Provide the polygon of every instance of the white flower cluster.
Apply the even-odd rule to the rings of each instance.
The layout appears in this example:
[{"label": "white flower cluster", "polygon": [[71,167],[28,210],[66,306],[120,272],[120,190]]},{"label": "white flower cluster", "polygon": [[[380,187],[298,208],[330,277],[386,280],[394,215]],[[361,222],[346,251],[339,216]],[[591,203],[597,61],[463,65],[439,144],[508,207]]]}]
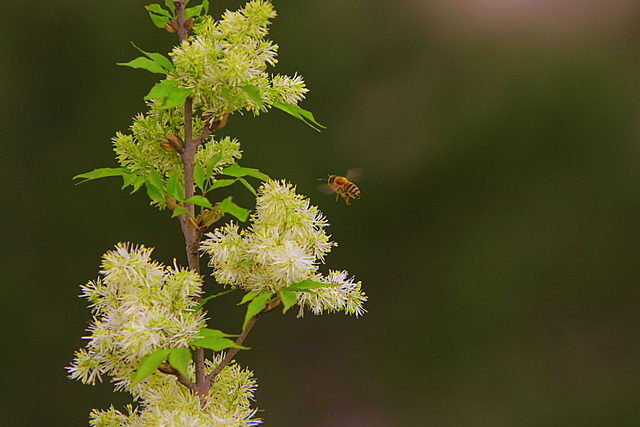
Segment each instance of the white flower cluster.
[{"label": "white flower cluster", "polygon": [[[303,79],[299,76],[290,77],[281,75],[269,76],[266,71],[268,65],[274,66],[277,62],[276,58],[278,46],[264,38],[268,31],[269,20],[277,16],[271,2],[263,0],[251,0],[242,8],[237,11],[226,11],[219,22],[205,15],[193,29],[194,35],[173,50],[170,54],[175,68],[169,78],[180,82],[181,87],[193,88],[192,96],[194,105],[213,117],[244,109],[252,111],[257,114],[273,102],[294,104],[302,99],[307,91]],[[241,88],[247,85],[258,87],[262,99],[266,105],[260,106]]]},{"label": "white flower cluster", "polygon": [[[138,399],[140,406],[136,409],[129,405],[127,414],[112,407],[107,410],[92,410],[90,425],[94,427],[138,427],[161,426],[190,427],[249,427],[257,425],[263,421],[259,418],[254,418],[257,410],[250,407],[255,392],[256,384],[251,371],[241,368],[236,364],[229,364],[219,373],[204,403],[203,409],[201,397],[192,393],[176,382],[174,378],[166,375],[155,375],[149,378],[139,390]],[[207,361],[206,372],[211,372],[215,366],[222,361],[225,353],[218,353],[212,362]]]},{"label": "white flower cluster", "polygon": [[326,283],[328,287],[316,288],[307,292],[298,292],[298,304],[309,307],[316,315],[323,312],[343,310],[347,313],[359,315],[364,312],[362,305],[367,298],[361,290],[361,284],[347,278],[347,272],[331,273],[326,278],[317,272],[318,265],[334,244],[324,230],[328,223],[317,207],[311,205],[308,199],[296,193],[293,186],[283,181],[274,181],[263,184],[259,191],[251,225],[248,230],[240,230],[238,224],[230,223],[207,234],[207,239],[201,243],[201,249],[210,256],[209,265],[213,267],[213,274],[219,283],[252,291],[277,293],[280,289],[305,280]]},{"label": "white flower cluster", "polygon": [[119,244],[114,251],[107,252],[103,259],[101,273],[103,277],[82,287],[83,294],[92,304],[94,319],[88,330],[91,334],[86,348],[78,351],[72,366],[68,368],[71,378],[92,384],[104,374],[111,376],[119,388],[127,388],[143,356],[160,347],[182,348],[206,326],[204,315],[193,310],[197,302],[195,297],[201,294],[201,276],[190,270],[163,266],[151,259],[152,249]]},{"label": "white flower cluster", "polygon": [[319,275],[313,278],[313,280],[330,285],[330,286],[312,289],[308,292],[298,292],[297,301],[300,306],[300,317],[303,313],[303,307],[309,308],[313,313],[317,315],[321,314],[325,311],[330,312],[343,311],[347,314],[354,314],[357,318],[366,312],[362,304],[368,299],[361,289],[361,282],[353,282],[353,280],[348,278],[348,273],[345,271],[330,271],[328,276],[324,277]]}]

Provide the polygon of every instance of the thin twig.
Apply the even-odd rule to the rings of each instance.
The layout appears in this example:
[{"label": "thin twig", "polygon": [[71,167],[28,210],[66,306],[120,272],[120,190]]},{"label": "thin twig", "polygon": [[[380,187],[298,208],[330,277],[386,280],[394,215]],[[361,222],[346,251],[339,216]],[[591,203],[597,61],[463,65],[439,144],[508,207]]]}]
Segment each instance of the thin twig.
[{"label": "thin twig", "polygon": [[[224,367],[230,363],[233,358],[238,352],[241,349],[237,348],[230,348],[224,359],[223,359],[219,365],[215,367],[213,371],[205,376],[210,383],[221,372]],[[237,345],[241,346],[249,332],[260,317],[261,317],[262,313],[259,313],[251,318],[248,322],[247,325],[235,342]]]}]

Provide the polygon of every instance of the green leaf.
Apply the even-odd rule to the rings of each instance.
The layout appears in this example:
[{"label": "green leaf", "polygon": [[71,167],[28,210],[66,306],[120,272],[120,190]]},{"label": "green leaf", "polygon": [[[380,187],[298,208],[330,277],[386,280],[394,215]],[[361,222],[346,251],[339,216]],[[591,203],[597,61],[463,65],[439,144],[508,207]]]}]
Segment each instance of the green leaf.
[{"label": "green leaf", "polygon": [[204,328],[199,331],[198,336],[198,337],[194,339],[199,339],[199,337],[205,338],[209,338],[214,337],[214,338],[223,337],[234,337],[239,335],[228,334],[223,332],[219,330],[207,328]]},{"label": "green leaf", "polygon": [[223,291],[213,295],[207,297],[201,300],[197,306],[189,310],[196,311],[200,309],[200,308],[204,306],[204,304],[210,300],[226,294],[234,291],[236,289],[232,289],[224,291]]},{"label": "green leaf", "polygon": [[159,4],[152,4],[145,6],[145,9],[150,12],[152,12],[159,15],[165,16],[169,18],[172,18],[172,16],[169,12],[162,8],[163,7]]},{"label": "green leaf", "polygon": [[199,5],[188,8],[185,9],[185,18],[184,16],[185,21],[190,18],[196,16],[200,15],[200,14],[202,10],[202,5]]},{"label": "green leaf", "polygon": [[201,165],[197,163],[194,166],[194,179],[196,186],[204,192],[205,172]]},{"label": "green leaf", "polygon": [[293,291],[308,291],[311,289],[326,287],[333,287],[342,286],[342,284],[329,284],[315,281],[307,280],[303,280],[305,281],[298,282],[281,289]]},{"label": "green leaf", "polygon": [[240,177],[236,179],[241,182],[253,195],[257,196],[257,192],[256,191],[244,178]]},{"label": "green leaf", "polygon": [[145,94],[144,100],[155,99],[162,101],[166,98],[169,94],[176,86],[177,82],[173,80],[164,80],[160,82],[155,84],[152,88],[146,96]]},{"label": "green leaf", "polygon": [[266,306],[268,302],[272,295],[271,293],[266,293],[260,295],[256,297],[249,303],[245,317],[242,329],[243,330],[245,329],[247,324],[251,318],[261,312]]},{"label": "green leaf", "polygon": [[149,13],[150,17],[155,25],[159,28],[164,28],[165,24],[169,23],[172,17],[170,13],[164,9],[158,4],[152,4],[145,7]]},{"label": "green leaf", "polygon": [[281,290],[280,293],[281,300],[283,304],[283,313],[286,313],[292,305],[293,306],[297,301],[297,296],[295,292],[290,290]]},{"label": "green leaf", "polygon": [[204,337],[206,338],[197,339],[197,338],[191,341],[191,344],[201,347],[207,348],[217,352],[221,351],[228,348],[238,348],[247,350],[251,348],[238,345],[233,341],[227,338],[219,337]]},{"label": "green leaf", "polygon": [[117,65],[128,66],[134,68],[144,69],[153,73],[166,74],[166,70],[162,66],[156,62],[148,58],[142,57],[138,57],[133,60],[126,63],[117,63]]},{"label": "green leaf", "polygon": [[222,158],[222,154],[218,153],[213,156],[212,156],[207,165],[205,169],[205,179],[211,178],[212,174],[213,174],[213,170],[216,166],[221,160]]},{"label": "green leaf", "polygon": [[156,188],[158,191],[163,192],[164,188],[164,185],[163,180],[159,173],[155,170],[152,170],[147,177],[146,182],[147,182]]},{"label": "green leaf", "polygon": [[167,193],[175,199],[180,202],[184,201],[184,190],[182,185],[179,180],[179,173],[175,169],[171,171],[169,178],[167,182]]},{"label": "green leaf", "polygon": [[297,118],[305,123],[314,129],[319,131],[321,130],[317,128],[313,125],[323,128],[327,128],[326,127],[318,123],[311,112],[303,109],[295,105],[288,105],[275,102],[271,105]]},{"label": "green leaf", "polygon": [[146,181],[145,184],[148,196],[151,198],[149,199],[159,202],[164,202],[164,196],[162,192],[158,190],[155,186],[148,181]]},{"label": "green leaf", "polygon": [[152,13],[149,13],[151,19],[154,24],[157,28],[164,29],[166,24],[170,24],[170,19],[166,17],[157,15]]},{"label": "green leaf", "polygon": [[165,0],[165,4],[169,10],[173,12],[175,15],[175,5],[173,0]]},{"label": "green leaf", "polygon": [[179,205],[174,208],[171,218],[176,217],[182,214],[188,213],[188,210],[184,207]]},{"label": "green leaf", "polygon": [[230,196],[219,203],[217,207],[218,210],[231,214],[237,218],[241,221],[246,221],[251,211],[243,208],[237,205],[232,201],[232,197]]},{"label": "green leaf", "polygon": [[238,345],[233,341],[225,337],[232,337],[237,335],[227,334],[219,330],[205,328],[199,331],[199,336],[190,341],[188,344],[208,348],[216,351],[220,351],[231,347],[243,349],[248,349],[250,348]]},{"label": "green leaf", "polygon": [[144,357],[141,362],[140,366],[137,371],[133,381],[129,388],[133,387],[152,373],[159,367],[162,362],[166,360],[167,357],[171,351],[171,349],[162,349],[160,348],[149,354]]},{"label": "green leaf", "polygon": [[209,0],[203,0],[202,5],[203,6],[204,14],[208,14],[209,12]]},{"label": "green leaf", "polygon": [[83,179],[81,183],[87,181],[105,177],[116,176],[126,176],[132,172],[125,168],[100,168],[92,171],[77,175],[72,178],[75,179]]},{"label": "green leaf", "polygon": [[199,195],[195,195],[184,202],[189,203],[190,203],[207,208],[212,209],[213,207],[210,201],[205,197]]},{"label": "green leaf", "polygon": [[174,70],[174,67],[170,59],[159,53],[147,52],[143,50],[137,46],[133,43],[131,44],[142,53],[150,59],[162,66],[165,70],[170,71]]},{"label": "green leaf", "polygon": [[190,94],[192,93],[193,89],[191,89],[180,87],[176,87],[170,91],[160,108],[162,109],[166,109],[175,107],[184,103]]},{"label": "green leaf", "polygon": [[189,361],[191,360],[192,356],[191,352],[189,348],[179,348],[175,349],[172,349],[169,355],[169,362],[171,366],[180,372],[185,378],[189,378],[188,367]]},{"label": "green leaf", "polygon": [[240,87],[243,90],[248,94],[250,98],[260,106],[262,107],[263,103],[262,98],[261,99],[259,88],[253,85],[247,85]]},{"label": "green leaf", "polygon": [[239,305],[245,304],[247,302],[252,300],[258,296],[260,292],[256,291],[251,291],[244,295],[242,299],[238,304]]},{"label": "green leaf", "polygon": [[218,188],[229,186],[236,182],[236,179],[223,179],[219,180],[216,180],[210,189],[212,190]]},{"label": "green leaf", "polygon": [[120,188],[123,189],[131,185],[133,189],[130,194],[137,192],[145,182],[145,177],[140,175],[134,174],[127,174],[123,176],[123,186]]},{"label": "green leaf", "polygon": [[259,179],[263,181],[269,181],[271,177],[259,171],[258,169],[252,168],[241,167],[236,164],[230,166],[223,169],[222,173],[226,175],[238,177],[251,176]]}]

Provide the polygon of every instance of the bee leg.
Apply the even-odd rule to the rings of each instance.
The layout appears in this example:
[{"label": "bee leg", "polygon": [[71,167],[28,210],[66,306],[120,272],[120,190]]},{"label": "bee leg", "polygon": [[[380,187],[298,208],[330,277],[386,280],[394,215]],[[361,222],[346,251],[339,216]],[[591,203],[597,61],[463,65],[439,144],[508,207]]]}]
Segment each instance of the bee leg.
[{"label": "bee leg", "polygon": [[336,200],[335,198],[336,202],[337,202],[340,195],[340,193],[338,192],[336,192]]},{"label": "bee leg", "polygon": [[344,195],[343,193],[343,196],[345,199],[346,204],[349,205],[350,205],[349,198],[350,198],[349,194],[345,193]]}]

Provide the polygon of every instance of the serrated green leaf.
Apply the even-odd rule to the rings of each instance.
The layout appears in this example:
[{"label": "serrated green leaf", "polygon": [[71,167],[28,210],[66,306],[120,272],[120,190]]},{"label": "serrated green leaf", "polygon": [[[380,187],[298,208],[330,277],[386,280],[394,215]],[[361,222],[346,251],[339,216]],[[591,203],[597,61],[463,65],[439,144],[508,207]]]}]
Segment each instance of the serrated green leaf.
[{"label": "serrated green leaf", "polygon": [[167,193],[171,196],[176,200],[181,202],[184,201],[184,190],[182,185],[179,180],[179,174],[175,169],[171,171],[169,178],[167,182]]},{"label": "serrated green leaf", "polygon": [[214,208],[213,207],[210,201],[205,197],[199,195],[195,195],[184,202],[189,203],[190,203],[210,209]]},{"label": "serrated green leaf", "polygon": [[231,289],[229,290],[220,292],[216,294],[207,297],[201,300],[200,300],[199,304],[192,309],[189,310],[196,311],[199,309],[204,306],[204,304],[210,300],[226,294],[234,291],[236,289]]},{"label": "serrated green leaf", "polygon": [[211,190],[224,187],[229,186],[235,183],[237,179],[221,179],[215,181],[210,188]]},{"label": "serrated green leaf", "polygon": [[177,87],[172,89],[164,100],[163,105],[159,108],[164,109],[172,108],[184,104],[189,95],[194,91],[191,89],[181,87]]},{"label": "serrated green leaf", "polygon": [[246,221],[251,211],[243,208],[237,205],[232,201],[232,197],[230,196],[221,201],[217,206],[217,209],[224,212],[231,214],[237,218],[241,221]]},{"label": "serrated green leaf", "polygon": [[116,176],[125,176],[131,173],[128,169],[124,168],[100,168],[92,171],[77,175],[71,179],[83,179],[81,183],[87,181],[105,177]]},{"label": "serrated green leaf", "polygon": [[198,188],[204,192],[205,188],[204,189],[205,175],[205,171],[199,163],[195,163],[194,168],[194,181],[197,187]]},{"label": "serrated green leaf", "polygon": [[297,302],[297,296],[295,292],[294,291],[286,290],[281,290],[280,293],[281,300],[283,304],[283,313],[286,313],[289,309],[291,307]]},{"label": "serrated green leaf", "polygon": [[132,388],[156,370],[160,365],[167,357],[171,351],[171,349],[158,349],[153,352],[145,356],[142,360],[140,366],[137,371],[133,381],[129,387]]},{"label": "serrated green leaf", "polygon": [[199,5],[188,8],[185,9],[185,17],[184,19],[186,20],[192,17],[200,15],[202,10],[202,5]]},{"label": "serrated green leaf", "polygon": [[222,153],[218,153],[213,156],[212,156],[207,165],[205,169],[205,179],[208,179],[212,177],[213,171],[217,164],[221,161],[222,157]]},{"label": "serrated green leaf", "polygon": [[165,4],[169,10],[175,14],[175,5],[173,0],[165,0]]},{"label": "serrated green leaf", "polygon": [[326,127],[318,123],[311,112],[303,109],[295,105],[288,105],[275,102],[271,105],[297,118],[305,123],[309,126],[318,131],[321,131],[313,125],[323,128],[327,128]]},{"label": "serrated green leaf", "polygon": [[172,349],[169,355],[169,362],[171,366],[180,372],[185,378],[189,378],[188,368],[189,362],[192,357],[191,351],[187,348],[178,348],[176,349]]},{"label": "serrated green leaf", "polygon": [[117,63],[117,65],[128,66],[134,68],[144,69],[153,73],[166,74],[166,70],[162,66],[156,62],[148,58],[142,57],[138,57],[133,60],[126,63]]},{"label": "serrated green leaf", "polygon": [[268,302],[272,295],[271,293],[267,293],[256,296],[248,305],[242,329],[243,330],[245,329],[247,324],[251,318],[262,311],[266,306]]},{"label": "serrated green leaf", "polygon": [[153,185],[148,181],[146,181],[145,184],[148,196],[151,198],[149,199],[159,202],[164,202],[164,196],[162,192],[160,191]]},{"label": "serrated green leaf", "polygon": [[147,95],[146,94],[143,100],[156,99],[161,101],[166,98],[169,94],[176,86],[178,82],[171,80],[164,80],[155,84],[151,89]]},{"label": "serrated green leaf", "polygon": [[253,195],[257,196],[257,193],[255,189],[251,186],[249,182],[247,182],[244,178],[240,177],[236,179],[241,182]]},{"label": "serrated green leaf", "polygon": [[261,99],[259,88],[253,85],[247,85],[240,87],[240,88],[248,94],[250,98],[260,106],[264,105],[263,104],[262,97]]}]

